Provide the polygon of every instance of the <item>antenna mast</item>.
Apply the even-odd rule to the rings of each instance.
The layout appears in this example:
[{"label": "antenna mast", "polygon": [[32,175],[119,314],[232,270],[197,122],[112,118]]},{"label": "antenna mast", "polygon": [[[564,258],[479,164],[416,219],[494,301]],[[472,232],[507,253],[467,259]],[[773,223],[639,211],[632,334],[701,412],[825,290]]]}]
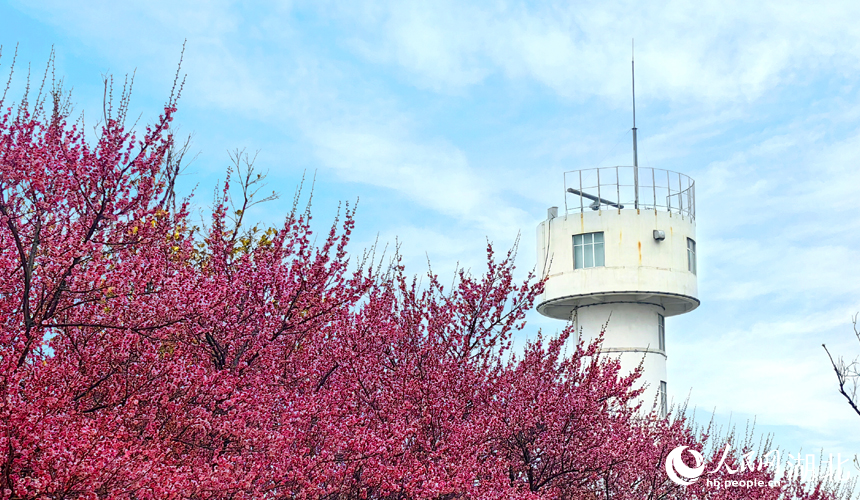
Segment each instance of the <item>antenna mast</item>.
[{"label": "antenna mast", "polygon": [[638,210],[639,208],[639,191],[638,168],[637,135],[637,130],[635,118],[635,77],[634,54],[634,41],[632,38],[631,43],[631,68],[632,86],[633,108],[633,126],[632,130],[633,146],[633,163],[634,185],[634,193],[635,197],[634,208]]}]

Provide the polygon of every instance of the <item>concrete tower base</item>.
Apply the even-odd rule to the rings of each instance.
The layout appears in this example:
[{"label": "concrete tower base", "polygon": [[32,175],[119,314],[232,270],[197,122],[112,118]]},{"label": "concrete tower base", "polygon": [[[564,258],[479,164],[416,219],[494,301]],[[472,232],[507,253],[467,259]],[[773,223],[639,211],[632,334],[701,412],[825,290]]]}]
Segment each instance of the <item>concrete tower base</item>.
[{"label": "concrete tower base", "polygon": [[665,312],[658,305],[633,303],[606,303],[577,308],[573,313],[573,322],[577,332],[582,335],[586,342],[597,337],[604,325],[606,326],[602,350],[603,355],[612,357],[620,360],[622,373],[627,374],[635,370],[641,362],[644,369],[641,377],[637,382],[636,387],[644,387],[645,391],[640,398],[644,409],[648,411],[656,400],[658,410],[661,406],[660,390],[662,382],[666,382],[666,359],[665,342],[660,340],[661,318]]}]

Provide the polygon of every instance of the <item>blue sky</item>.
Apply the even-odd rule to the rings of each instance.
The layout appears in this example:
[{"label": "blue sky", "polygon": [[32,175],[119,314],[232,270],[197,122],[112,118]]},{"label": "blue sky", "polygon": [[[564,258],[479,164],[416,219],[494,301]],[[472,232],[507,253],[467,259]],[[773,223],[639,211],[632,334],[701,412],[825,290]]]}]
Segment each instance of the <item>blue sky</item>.
[{"label": "blue sky", "polygon": [[[9,2],[0,5],[1,70],[5,73],[18,43],[18,89],[29,62],[40,75],[53,44],[58,72],[73,87],[76,110],[98,116],[102,100],[101,75],[136,73],[132,112],[151,120],[168,96],[183,40],[188,39],[183,70],[188,76],[177,119],[182,132],[194,134],[193,150],[201,152],[182,180],[183,190],[196,189],[198,202],[206,204],[229,162],[228,149],[260,150],[256,166],[270,172],[271,183],[284,199],[260,207],[254,217],[274,224],[282,217],[304,172],[316,177],[313,212],[321,223],[332,219],[339,201],[360,200],[355,250],[398,239],[409,270],[423,273],[428,257],[439,274],[451,274],[456,264],[479,268],[487,238],[504,250],[522,233],[519,261],[523,273],[534,265],[534,230],[549,206],[563,204],[562,172],[573,169],[630,164],[630,39],[636,38],[639,165],[681,171],[696,179],[700,309],[667,322],[669,394],[727,422],[757,418],[759,431],[774,432],[777,443],[811,452],[860,453],[859,419],[840,398],[822,343],[852,359],[860,350],[850,328],[850,315],[860,309],[860,98],[860,3],[787,1],[607,2],[479,3],[447,2],[165,2]],[[561,325],[533,314],[527,336],[540,327],[553,332]]]}]

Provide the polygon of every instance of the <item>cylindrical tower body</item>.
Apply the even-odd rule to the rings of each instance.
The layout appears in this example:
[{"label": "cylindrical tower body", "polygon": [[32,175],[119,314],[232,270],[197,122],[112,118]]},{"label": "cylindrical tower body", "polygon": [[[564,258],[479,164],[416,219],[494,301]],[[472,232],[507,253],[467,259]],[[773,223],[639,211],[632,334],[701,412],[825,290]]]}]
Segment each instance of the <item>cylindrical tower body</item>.
[{"label": "cylindrical tower body", "polygon": [[647,408],[656,399],[665,410],[666,366],[665,318],[690,311],[697,307],[695,210],[693,181],[682,174],[656,169],[638,168],[639,209],[634,209],[633,183],[625,183],[625,176],[634,174],[631,166],[566,172],[566,210],[556,218],[551,209],[549,218],[539,224],[537,232],[538,271],[548,278],[544,292],[538,299],[537,309],[541,314],[558,319],[574,321],[578,331],[589,337],[595,337],[606,324],[602,353],[620,358],[623,370],[630,372],[643,362],[643,381],[647,386],[642,398]]}]

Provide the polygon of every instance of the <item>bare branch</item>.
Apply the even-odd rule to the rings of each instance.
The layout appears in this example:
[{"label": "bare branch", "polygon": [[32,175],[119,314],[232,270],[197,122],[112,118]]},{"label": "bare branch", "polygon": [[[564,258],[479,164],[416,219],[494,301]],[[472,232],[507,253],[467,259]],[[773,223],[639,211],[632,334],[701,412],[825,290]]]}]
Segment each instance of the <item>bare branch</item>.
[{"label": "bare branch", "polygon": [[[858,408],[858,400],[857,396],[858,384],[858,367],[857,360],[847,365],[841,356],[838,360],[835,360],[824,343],[822,346],[826,351],[838,380],[840,394],[844,396],[854,411],[860,416],[860,408]],[[850,388],[846,390],[846,386],[850,383]],[[856,331],[856,314],[855,316],[855,333]]]}]

